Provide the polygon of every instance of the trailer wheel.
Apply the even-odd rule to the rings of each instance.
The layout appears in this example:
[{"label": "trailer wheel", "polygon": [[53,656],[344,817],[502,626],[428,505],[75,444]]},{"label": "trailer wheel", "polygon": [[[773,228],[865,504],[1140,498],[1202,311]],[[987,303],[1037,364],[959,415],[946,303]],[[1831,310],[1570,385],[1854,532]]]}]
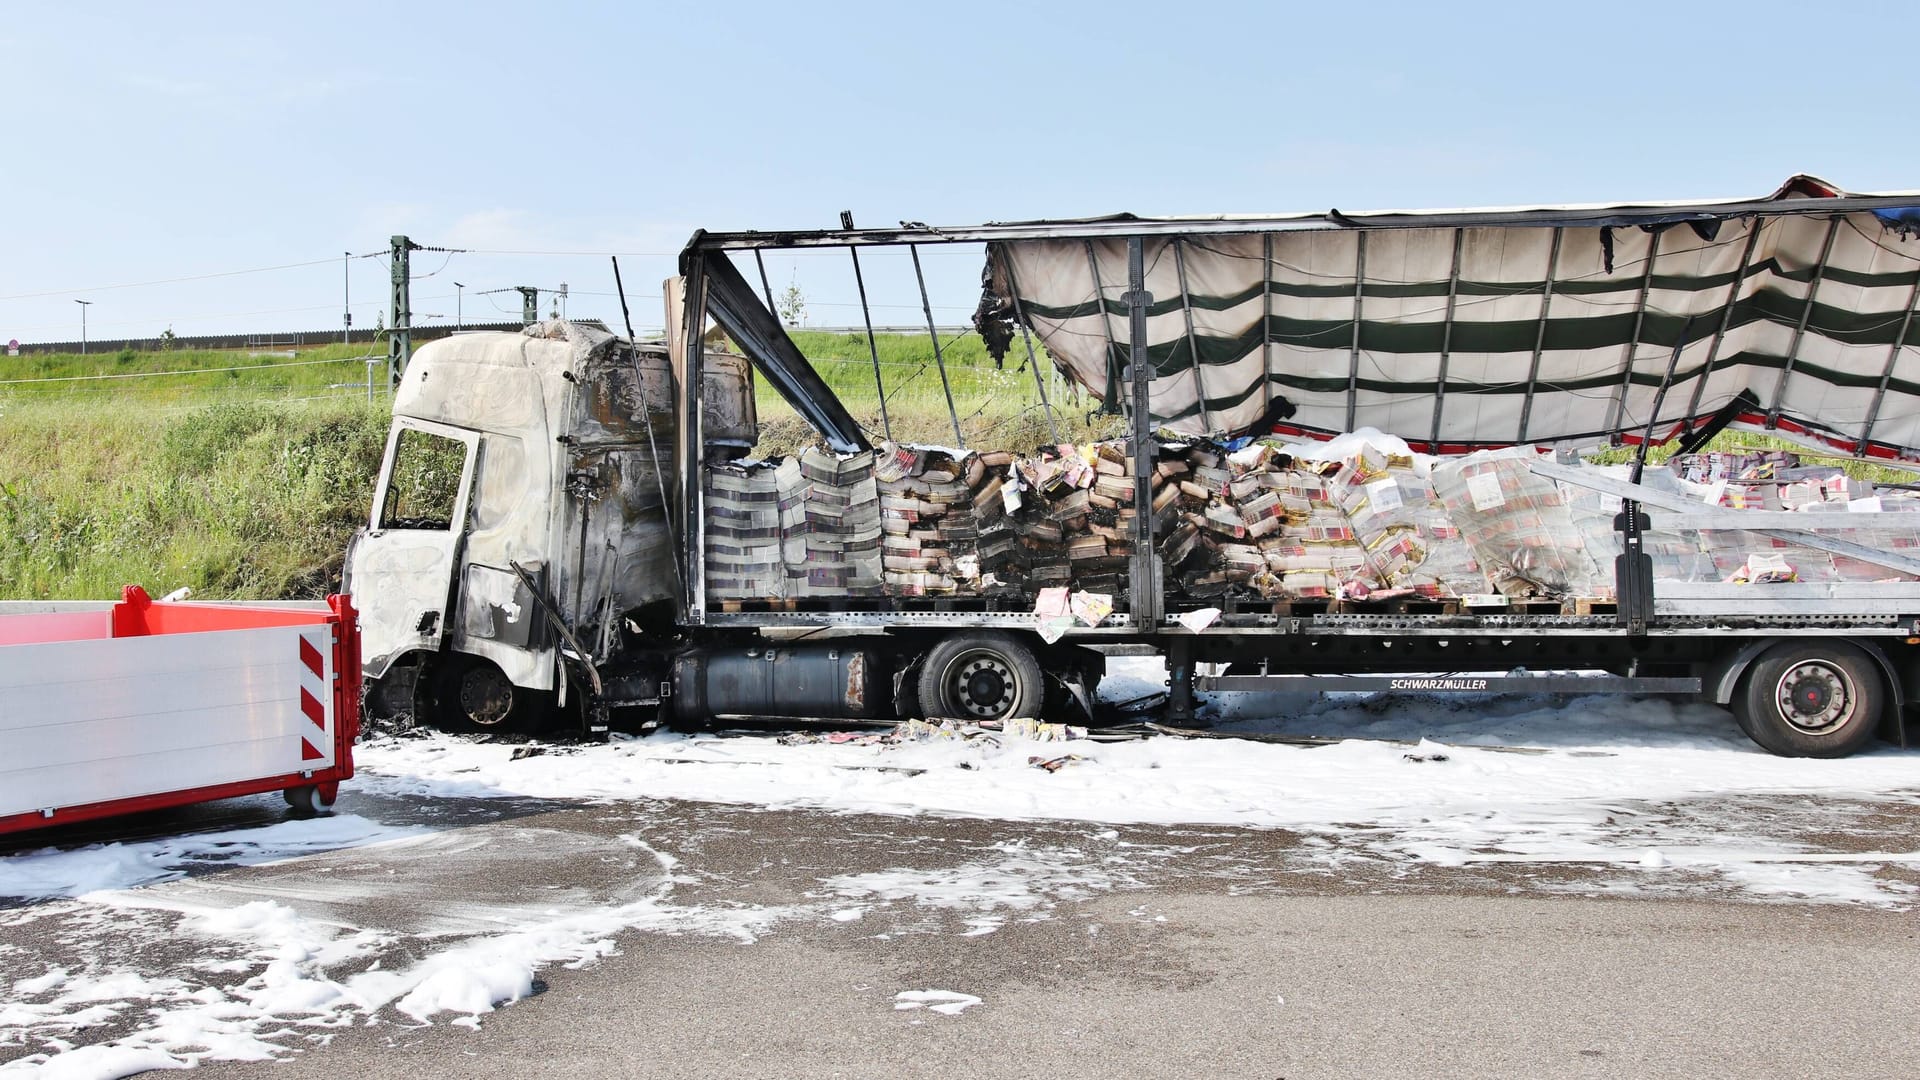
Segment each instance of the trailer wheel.
[{"label": "trailer wheel", "polygon": [[979,720],[1041,716],[1046,692],[1046,679],[1032,651],[1014,637],[1001,632],[962,633],[943,639],[930,650],[921,666],[917,689],[922,712],[929,717]]},{"label": "trailer wheel", "polygon": [[1783,642],[1767,650],[1747,669],[1732,702],[1734,714],[1743,731],[1764,749],[1781,756],[1830,758],[1845,756],[1861,749],[1875,737],[1887,693],[1876,664],[1858,648],[1843,641],[1823,642]]}]

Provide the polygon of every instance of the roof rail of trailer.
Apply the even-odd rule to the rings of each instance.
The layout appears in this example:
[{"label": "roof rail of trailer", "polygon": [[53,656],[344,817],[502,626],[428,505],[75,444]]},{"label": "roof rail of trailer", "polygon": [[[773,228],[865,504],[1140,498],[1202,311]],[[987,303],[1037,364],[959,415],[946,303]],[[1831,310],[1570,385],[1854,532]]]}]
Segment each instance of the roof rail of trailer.
[{"label": "roof rail of trailer", "polygon": [[[1580,445],[1662,442],[1716,426],[1759,431],[1829,452],[1901,463],[1920,462],[1920,345],[1913,316],[1920,293],[1920,192],[1857,194],[1803,174],[1764,197],[1702,201],[1177,217],[1118,216],[973,225],[695,233],[680,257],[683,272],[728,266],[715,276],[738,280],[721,307],[761,306],[730,260],[788,249],[846,248],[858,279],[860,247],[907,246],[938,359],[939,338],[918,257],[921,245],[982,245],[985,284],[973,324],[1002,353],[1017,332],[1038,338],[1054,365],[1106,401],[1124,408],[1134,306],[1143,309],[1151,426],[1188,434],[1324,436],[1374,427],[1436,454],[1532,442]],[[743,349],[806,400],[825,387],[800,388],[800,354],[773,315],[771,293]],[[801,408],[838,450],[865,442],[838,404]],[[1127,244],[1144,243],[1144,289],[1128,288]],[[874,323],[861,280],[861,314]]]}]

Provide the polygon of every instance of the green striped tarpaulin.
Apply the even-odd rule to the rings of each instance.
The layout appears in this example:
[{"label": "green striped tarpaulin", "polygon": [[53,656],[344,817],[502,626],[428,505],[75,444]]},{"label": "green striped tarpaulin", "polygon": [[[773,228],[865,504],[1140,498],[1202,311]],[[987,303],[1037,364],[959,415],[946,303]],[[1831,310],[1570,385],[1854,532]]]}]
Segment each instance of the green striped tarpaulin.
[{"label": "green striped tarpaulin", "polygon": [[[1652,423],[1658,438],[1727,410],[1735,425],[1883,457],[1920,458],[1920,321],[1911,317],[1920,287],[1920,238],[1909,239],[1899,211],[1818,212],[1820,201],[1843,194],[1818,180],[1799,176],[1766,200],[1742,200],[1742,213],[1716,213],[1716,204],[1641,205],[1613,215],[1586,209],[1316,215],[1315,227],[1223,231],[1217,218],[1186,233],[1160,218],[1144,241],[1151,412],[1164,427],[1193,434],[1261,430],[1290,409],[1280,428],[1330,433],[1370,426],[1435,448],[1633,439]],[[989,244],[989,293],[1007,318],[1017,309],[1059,363],[1089,389],[1125,398],[1117,381],[1128,359],[1128,240],[1110,228],[1094,236],[999,240]]]}]

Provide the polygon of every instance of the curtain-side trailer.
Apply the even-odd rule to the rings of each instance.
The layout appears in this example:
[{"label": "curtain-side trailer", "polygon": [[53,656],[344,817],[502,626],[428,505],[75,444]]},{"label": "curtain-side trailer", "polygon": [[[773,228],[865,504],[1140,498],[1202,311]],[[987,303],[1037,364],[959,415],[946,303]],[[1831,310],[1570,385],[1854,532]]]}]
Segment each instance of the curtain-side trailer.
[{"label": "curtain-side trailer", "polygon": [[[514,334],[461,334],[423,347],[404,371],[372,516],[347,556],[347,584],[361,612],[370,707],[480,728],[551,722],[560,709],[590,730],[624,719],[994,717],[1048,715],[1087,704],[1109,654],[1163,653],[1173,722],[1192,720],[1196,692],[1249,689],[1686,693],[1726,705],[1754,741],[1780,755],[1833,756],[1857,751],[1878,732],[1898,738],[1920,664],[1920,555],[1881,541],[1900,516],[1723,509],[1543,452],[1521,458],[1522,471],[1620,504],[1605,589],[1498,604],[1280,600],[1236,584],[1198,594],[1178,580],[1166,548],[1170,518],[1152,512],[1167,439],[1182,435],[1326,437],[1364,427],[1391,433],[1421,452],[1455,456],[1496,447],[1640,446],[1745,427],[1868,461],[1911,462],[1920,446],[1920,361],[1912,315],[1920,289],[1920,245],[1904,239],[1920,196],[1857,196],[1799,177],[1768,198],[1712,203],[1182,219],[1123,218],[971,227],[695,234],[670,285],[668,340],[636,345],[579,324],[551,323]],[[1114,610],[1076,621],[1036,603],[1037,588],[989,588],[943,576],[930,592],[907,570],[870,583],[843,573],[850,533],[798,534],[788,489],[733,466],[755,443],[754,380],[764,380],[819,433],[821,473],[788,468],[841,505],[889,454],[837,399],[737,263],[777,251],[830,252],[909,251],[940,362],[920,249],[965,244],[986,256],[980,333],[1042,345],[1053,364],[1127,414],[1126,453],[1106,469],[1121,514],[1098,561]],[[1657,578],[1648,536],[1751,535],[1874,569],[1868,576],[1767,584]]]}]

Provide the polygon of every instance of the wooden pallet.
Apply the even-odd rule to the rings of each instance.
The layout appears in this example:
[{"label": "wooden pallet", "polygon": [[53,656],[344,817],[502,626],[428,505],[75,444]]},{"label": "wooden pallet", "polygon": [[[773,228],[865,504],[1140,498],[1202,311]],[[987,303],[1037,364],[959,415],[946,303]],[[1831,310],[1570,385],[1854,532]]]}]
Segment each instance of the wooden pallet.
[{"label": "wooden pallet", "polygon": [[1507,614],[1526,616],[1557,616],[1563,614],[1563,603],[1558,600],[1532,599],[1516,600],[1510,601],[1505,610]]},{"label": "wooden pallet", "polygon": [[1330,610],[1340,614],[1367,615],[1457,615],[1462,611],[1459,599],[1416,596],[1393,598],[1381,601],[1361,600],[1338,601]]},{"label": "wooden pallet", "polygon": [[1581,616],[1614,615],[1618,612],[1617,600],[1610,597],[1575,597],[1565,601],[1566,615]]},{"label": "wooden pallet", "polygon": [[1328,613],[1333,608],[1333,602],[1327,599],[1294,599],[1273,602],[1272,613],[1284,617],[1310,617]]}]

